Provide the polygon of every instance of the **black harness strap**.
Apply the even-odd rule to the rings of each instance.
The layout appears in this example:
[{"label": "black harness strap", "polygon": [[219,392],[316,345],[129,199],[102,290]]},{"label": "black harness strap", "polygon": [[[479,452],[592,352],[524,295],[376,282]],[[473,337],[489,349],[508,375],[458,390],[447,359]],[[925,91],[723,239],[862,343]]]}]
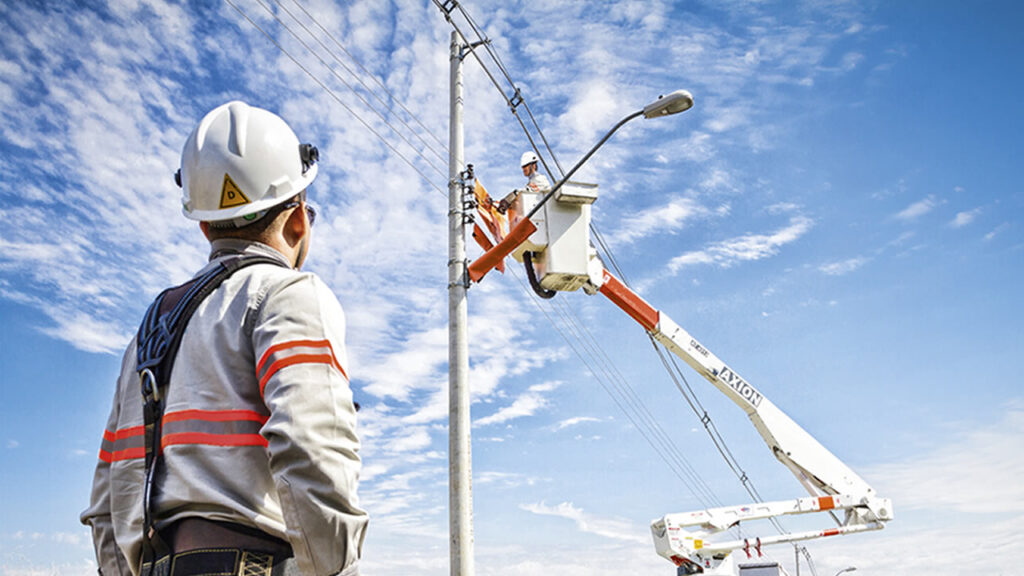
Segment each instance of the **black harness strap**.
[{"label": "black harness strap", "polygon": [[153,490],[161,453],[162,418],[165,406],[166,394],[175,358],[188,322],[201,303],[229,277],[241,268],[262,263],[286,266],[281,261],[267,256],[243,255],[224,260],[210,270],[182,285],[164,290],[149,307],[137,334],[137,367],[142,395],[145,435],[145,474],[143,502],[144,518],[143,541],[143,563],[155,561],[157,557],[169,551],[156,532],[152,515]]}]

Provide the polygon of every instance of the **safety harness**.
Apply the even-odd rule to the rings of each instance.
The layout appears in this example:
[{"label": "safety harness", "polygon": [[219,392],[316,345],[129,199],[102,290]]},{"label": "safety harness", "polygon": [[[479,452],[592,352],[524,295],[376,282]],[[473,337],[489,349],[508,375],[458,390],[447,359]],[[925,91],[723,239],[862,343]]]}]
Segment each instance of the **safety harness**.
[{"label": "safety harness", "polygon": [[142,394],[145,436],[145,473],[143,503],[144,518],[142,563],[153,563],[160,556],[170,552],[156,531],[152,511],[153,492],[161,453],[162,416],[164,412],[167,390],[176,355],[188,322],[201,303],[225,280],[241,268],[261,263],[287,266],[279,260],[262,255],[240,255],[223,260],[206,272],[181,285],[164,290],[149,307],[137,335],[137,370]]}]

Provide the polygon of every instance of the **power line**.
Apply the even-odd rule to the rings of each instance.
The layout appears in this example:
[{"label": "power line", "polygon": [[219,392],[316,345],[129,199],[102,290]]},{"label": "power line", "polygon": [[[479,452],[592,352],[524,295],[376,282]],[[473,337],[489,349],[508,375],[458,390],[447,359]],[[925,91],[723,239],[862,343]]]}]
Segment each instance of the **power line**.
[{"label": "power line", "polygon": [[443,163],[447,163],[447,147],[420,121],[418,117],[407,108],[402,103],[395,95],[355,58],[355,56],[308,11],[296,0],[291,1],[341,50],[369,77],[403,110],[430,136],[439,144],[445,155],[439,154],[437,150],[416,133],[398,114],[394,114],[394,109],[369,86],[341,59],[318,39],[315,34],[304,25],[282,4],[281,0],[275,0],[275,3],[288,13],[294,20],[330,54],[332,58],[356,79],[364,89],[368,92],[398,120],[406,128]]},{"label": "power line", "polygon": [[[518,119],[536,152],[540,152],[525,125],[517,112],[518,106],[522,104],[527,110],[537,132],[541,135],[551,157],[555,160],[557,166],[560,172],[561,167],[556,158],[534,117],[520,90],[516,85],[504,64],[468,11],[458,2],[451,0],[443,4],[438,0],[433,0],[436,6],[444,12],[448,20],[459,34],[466,38],[465,34],[451,17],[451,11],[457,8],[471,28],[479,43],[485,47],[487,52],[513,90],[513,97],[509,98],[506,94],[490,69],[474,51],[474,56],[492,82],[502,95]],[[615,259],[599,232],[595,236],[599,244],[608,255],[608,260],[619,275],[624,278],[623,274]],[[596,227],[592,225],[591,229],[596,232]]]},{"label": "power line", "polygon": [[[527,296],[553,327],[635,428],[701,505],[707,508],[721,505],[714,492],[682,454],[679,449],[638,397],[583,323],[572,319],[575,315],[564,303],[555,306],[555,312],[564,320],[561,325],[552,316],[518,274],[512,270],[514,276]],[[583,335],[588,334],[590,342]]]},{"label": "power line", "polygon": [[608,367],[608,371],[612,376],[612,382],[618,384],[617,388],[622,395],[627,398],[651,429],[654,435],[679,462],[701,491],[707,495],[707,501],[716,506],[720,506],[721,502],[704,479],[682,454],[682,452],[640,398],[627,379],[617,367],[594,336],[592,332],[579,317],[571,306],[563,300],[551,302],[553,306],[562,309],[564,318],[571,324],[577,326],[585,337],[584,342],[588,340],[595,356]]},{"label": "power line", "polygon": [[[445,14],[446,18],[460,35],[467,37],[451,17],[451,11],[457,8],[476,36],[478,43],[484,47],[511,88],[513,96],[509,97],[481,58],[473,51],[474,56],[513,112],[535,152],[540,156],[549,177],[553,176],[529,130],[520,116],[517,109],[521,105],[526,109],[531,121],[560,173],[564,176],[563,170],[520,90],[516,85],[500,57],[492,47],[490,42],[465,8],[456,0],[448,0],[443,4],[438,0],[433,0],[436,6]],[[742,468],[718,430],[707,411],[703,408],[678,365],[673,358],[671,368],[657,343],[651,338],[652,344],[659,355],[665,369],[704,427],[717,450],[751,497],[758,502],[764,501],[749,476]],[[629,282],[616,260],[613,253],[596,227],[592,222],[590,229],[610,264],[625,284],[629,287]],[[780,533],[787,533],[777,518],[770,518],[771,522]],[[679,383],[677,375],[682,379],[689,393]]]},{"label": "power line", "polygon": [[[568,306],[561,304],[559,313],[569,326],[582,349],[577,348],[534,298],[535,303],[629,419],[673,471],[690,489],[694,496],[706,506],[717,499],[707,484],[684,458],[676,446],[647,409],[584,324],[573,321]],[[513,98],[507,97],[497,80],[476,52],[472,53],[512,110],[535,151],[543,158],[529,130],[516,109],[522,105],[560,173],[564,172],[528,105],[499,57],[466,10],[456,2],[457,7],[513,89]],[[447,195],[413,163],[350,107],[332,90],[235,4],[230,0],[224,0],[237,12],[265,36],[284,54],[393,152],[442,195]],[[758,501],[762,500],[749,478],[739,465],[703,407],[697,408],[675,378],[656,343],[652,341],[677,387],[700,419],[719,452],[747,490]],[[442,172],[350,84],[346,81],[262,1],[257,0],[260,6],[374,113],[430,166],[443,177]],[[282,9],[340,65],[350,74],[415,137],[441,161],[445,159],[421,137],[372,89],[279,0],[274,1]],[[381,83],[328,31],[297,1],[293,0],[296,6],[366,73],[415,121],[444,148],[439,139]],[[592,225],[591,230],[612,266],[625,283],[625,276],[598,230]],[[434,0],[459,34],[465,36],[450,17],[450,11]],[[676,364],[675,368],[689,390],[689,385]],[[551,176],[551,170],[545,163],[545,169]],[[526,289],[521,279],[516,276],[521,286]]]},{"label": "power line", "polygon": [[398,150],[347,104],[330,88],[289,52],[267,31],[254,21],[231,0],[224,0],[228,4],[281,51],[287,57],[318,85],[324,90],[339,104],[344,108],[387,147],[416,172],[419,176],[439,193],[447,199],[447,194],[428,177],[410,160]]},{"label": "power line", "polygon": [[[261,0],[255,1],[311,54],[339,81],[343,84],[386,125],[437,172],[439,176],[446,177],[446,172],[439,168],[420,153],[412,143],[398,130],[351,85],[344,79],[300,37]],[[332,56],[334,55],[316,36],[285,7],[281,5],[282,9],[290,16]],[[438,156],[443,163],[444,159]],[[339,60],[335,56],[335,61]]]}]

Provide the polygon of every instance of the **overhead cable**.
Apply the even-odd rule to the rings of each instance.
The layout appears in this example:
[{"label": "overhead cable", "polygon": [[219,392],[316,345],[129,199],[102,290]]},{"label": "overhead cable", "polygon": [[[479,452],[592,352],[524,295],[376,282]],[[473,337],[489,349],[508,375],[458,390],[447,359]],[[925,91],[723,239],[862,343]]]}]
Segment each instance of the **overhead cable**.
[{"label": "overhead cable", "polygon": [[703,507],[708,508],[720,505],[719,501],[710,487],[689,463],[668,436],[635,395],[624,392],[622,384],[625,380],[619,372],[617,377],[613,366],[604,351],[604,362],[595,351],[601,348],[591,336],[592,343],[587,343],[582,334],[581,324],[570,321],[564,309],[555,310],[564,319],[564,325],[557,322],[513,269],[512,273],[526,294],[621,411],[656,453]]},{"label": "overhead cable", "polygon": [[[412,149],[422,157],[422,155],[410,141],[388,121],[386,117],[375,108],[350,84],[343,78],[301,38],[261,0],[255,0],[273,18],[297,41],[325,67],[339,81],[344,85],[387,126]],[[299,24],[323,48],[333,55],[320,39],[316,37],[313,33],[286,8],[282,4],[281,8]],[[446,172],[440,169],[434,164],[427,162],[442,178],[447,176]],[[443,163],[445,158],[437,156]]]},{"label": "overhead cable", "polygon": [[[552,173],[525,123],[518,113],[518,107],[523,106],[527,111],[531,121],[560,173],[564,176],[563,170],[520,90],[515,83],[497,52],[492,48],[491,43],[466,9],[456,0],[448,0],[443,4],[438,0],[433,0],[436,6],[444,12],[450,24],[464,38],[468,38],[451,16],[451,11],[457,8],[476,36],[476,44],[483,45],[512,90],[512,97],[508,96],[488,67],[474,50],[473,54],[488,77],[501,94],[519,122],[531,145],[540,158],[549,177],[554,178]],[[701,422],[719,453],[747,491],[758,503],[763,501],[751,479],[739,464],[707,412],[700,406],[695,394],[673,358],[672,364],[675,368],[675,373],[670,367],[657,344],[652,337],[651,341],[662,360],[663,366],[698,418]],[[611,250],[595,225],[591,223],[590,228],[608,262],[628,287],[629,282],[616,260]],[[772,518],[771,522],[780,533],[788,533],[776,518]],[[677,373],[689,390],[689,396],[677,379]]]},{"label": "overhead cable", "polygon": [[289,52],[267,31],[252,19],[231,0],[224,0],[228,4],[281,51],[287,57],[318,85],[324,90],[339,104],[344,108],[358,121],[389,149],[411,168],[427,183],[446,199],[448,194],[435,183],[407,157],[403,154],[348,105],[329,87]]},{"label": "overhead cable", "polygon": [[418,117],[402,104],[401,100],[396,96],[368,70],[363,66],[355,56],[308,11],[296,0],[291,0],[339,49],[345,53],[348,57],[365,75],[370,77],[390,98],[390,100],[396,104],[417,123],[430,136],[438,143],[445,154],[441,154],[404,121],[384,99],[379,96],[375,90],[366,84],[360,75],[355,72],[327,46],[320,42],[316,35],[304,25],[283,5],[281,0],[275,0],[275,3],[288,13],[311,37],[316,38],[318,42],[338,64],[342,66],[368,92],[398,120],[415,137],[440,160],[445,164],[447,160],[447,147],[420,121]]}]

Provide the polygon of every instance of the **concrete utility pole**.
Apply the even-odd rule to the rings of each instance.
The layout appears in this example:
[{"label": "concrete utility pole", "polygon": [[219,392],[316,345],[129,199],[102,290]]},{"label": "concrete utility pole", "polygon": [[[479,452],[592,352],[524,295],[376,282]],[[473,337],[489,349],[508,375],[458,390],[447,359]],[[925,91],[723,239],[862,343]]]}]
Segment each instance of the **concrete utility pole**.
[{"label": "concrete utility pole", "polygon": [[462,59],[469,48],[458,32],[453,30],[451,37],[450,60],[449,249],[449,463],[450,543],[450,576],[474,576],[471,467],[471,432],[468,344],[468,312],[467,297],[468,281],[465,244],[465,185],[462,174],[464,170],[463,139]]}]

